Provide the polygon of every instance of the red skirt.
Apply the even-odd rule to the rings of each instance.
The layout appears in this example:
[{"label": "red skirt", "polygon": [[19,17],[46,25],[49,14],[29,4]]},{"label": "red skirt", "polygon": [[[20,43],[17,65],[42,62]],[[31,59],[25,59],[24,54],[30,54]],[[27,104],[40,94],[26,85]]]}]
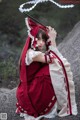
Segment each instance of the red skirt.
[{"label": "red skirt", "polygon": [[[49,112],[54,105],[56,101],[56,97],[54,91],[51,81],[51,79],[49,75],[45,75],[43,74],[42,76],[35,77],[35,78],[31,80],[33,81],[28,82],[27,88],[26,90],[26,83],[20,82],[20,83],[17,89],[17,93],[16,93],[18,101],[16,105],[17,105],[17,109],[16,113],[24,112],[32,116],[37,117],[41,115],[43,115]],[[30,104],[29,106],[28,100],[30,103]],[[32,106],[31,108],[30,106],[31,104]],[[27,90],[27,93],[26,91]]]}]

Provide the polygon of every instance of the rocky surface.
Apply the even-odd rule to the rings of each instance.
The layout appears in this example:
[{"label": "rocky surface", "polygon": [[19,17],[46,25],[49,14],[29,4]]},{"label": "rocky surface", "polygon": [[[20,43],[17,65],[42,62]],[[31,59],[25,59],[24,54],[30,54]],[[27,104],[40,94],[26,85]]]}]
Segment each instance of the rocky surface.
[{"label": "rocky surface", "polygon": [[1,88],[0,91],[0,113],[7,113],[7,120],[24,120],[22,119],[17,115],[15,114],[16,106],[15,107],[16,101],[16,95],[15,94],[16,88],[15,88],[11,90],[3,88]]},{"label": "rocky surface", "polygon": [[[57,117],[49,120],[80,120],[80,91],[79,93],[80,89],[80,22],[78,22],[73,29],[67,36],[64,40],[58,47],[60,51],[63,55],[65,57],[66,57],[71,64],[71,68],[73,72],[76,91],[76,98],[78,109],[78,115],[76,116],[70,116],[62,118]],[[1,88],[0,91],[0,114],[1,112],[3,113],[7,113],[8,117],[8,120],[23,120],[23,118],[21,118],[17,115],[15,114],[16,106],[15,107],[16,101],[16,97],[15,92],[16,94],[16,88],[12,89],[12,90]]]}]

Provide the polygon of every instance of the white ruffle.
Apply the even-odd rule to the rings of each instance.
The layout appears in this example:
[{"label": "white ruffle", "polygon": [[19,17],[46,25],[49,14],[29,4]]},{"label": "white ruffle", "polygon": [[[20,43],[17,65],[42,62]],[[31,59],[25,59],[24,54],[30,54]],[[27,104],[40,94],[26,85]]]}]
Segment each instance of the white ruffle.
[{"label": "white ruffle", "polygon": [[25,113],[20,113],[20,117],[24,117],[25,120],[39,120],[43,117],[48,118],[54,118],[57,114],[57,110],[56,112],[57,108],[57,103],[55,103],[54,107],[52,109],[48,114],[42,115],[36,118],[34,118],[34,117],[29,115]]},{"label": "white ruffle", "polygon": [[34,40],[35,40],[34,36],[30,33],[31,29],[31,27],[30,27],[28,22],[28,18],[25,18],[25,22],[28,29],[28,31],[27,31],[29,36],[32,40],[31,41],[31,49],[32,47],[35,51],[35,47],[33,45]]}]

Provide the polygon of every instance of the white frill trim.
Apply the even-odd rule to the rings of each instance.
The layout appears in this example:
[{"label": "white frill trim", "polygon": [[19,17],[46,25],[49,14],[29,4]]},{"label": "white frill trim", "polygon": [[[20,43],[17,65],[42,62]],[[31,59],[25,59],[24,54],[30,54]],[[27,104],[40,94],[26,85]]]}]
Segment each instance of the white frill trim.
[{"label": "white frill trim", "polygon": [[35,49],[33,45],[34,39],[35,41],[34,36],[31,35],[30,31],[31,29],[28,23],[28,18],[25,18],[25,22],[28,29],[28,31],[27,31],[29,36],[32,40],[31,41],[31,49],[32,47],[35,51]]},{"label": "white frill trim", "polygon": [[[53,0],[34,0],[21,4],[19,8],[20,12],[24,13],[22,12],[28,12],[35,8],[37,5],[38,4],[40,3],[49,1],[54,4],[60,8],[73,8],[75,6],[73,4],[69,5],[62,5],[58,3]],[[29,8],[25,9],[25,7],[23,10],[23,8],[25,4],[33,4],[33,6]]]},{"label": "white frill trim", "polygon": [[36,118],[34,118],[34,117],[29,115],[25,113],[20,113],[20,117],[24,117],[25,120],[39,120],[44,117],[47,118],[55,118],[53,117],[57,116],[57,110],[56,112],[57,108],[57,103],[55,103],[54,107],[52,109],[48,114],[42,115]]}]

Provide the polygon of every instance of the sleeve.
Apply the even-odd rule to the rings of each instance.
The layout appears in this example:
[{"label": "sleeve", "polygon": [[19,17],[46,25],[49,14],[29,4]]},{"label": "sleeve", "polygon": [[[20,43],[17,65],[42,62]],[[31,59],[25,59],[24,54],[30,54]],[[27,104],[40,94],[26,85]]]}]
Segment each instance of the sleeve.
[{"label": "sleeve", "polygon": [[31,49],[30,48],[27,52],[25,59],[25,61],[26,65],[30,65],[33,61],[33,58],[40,54],[41,53],[43,53],[39,51],[35,51]]},{"label": "sleeve", "polygon": [[59,52],[58,48],[51,45],[50,47],[49,45],[49,50],[51,50],[57,54],[60,58],[63,58],[63,55]]}]

